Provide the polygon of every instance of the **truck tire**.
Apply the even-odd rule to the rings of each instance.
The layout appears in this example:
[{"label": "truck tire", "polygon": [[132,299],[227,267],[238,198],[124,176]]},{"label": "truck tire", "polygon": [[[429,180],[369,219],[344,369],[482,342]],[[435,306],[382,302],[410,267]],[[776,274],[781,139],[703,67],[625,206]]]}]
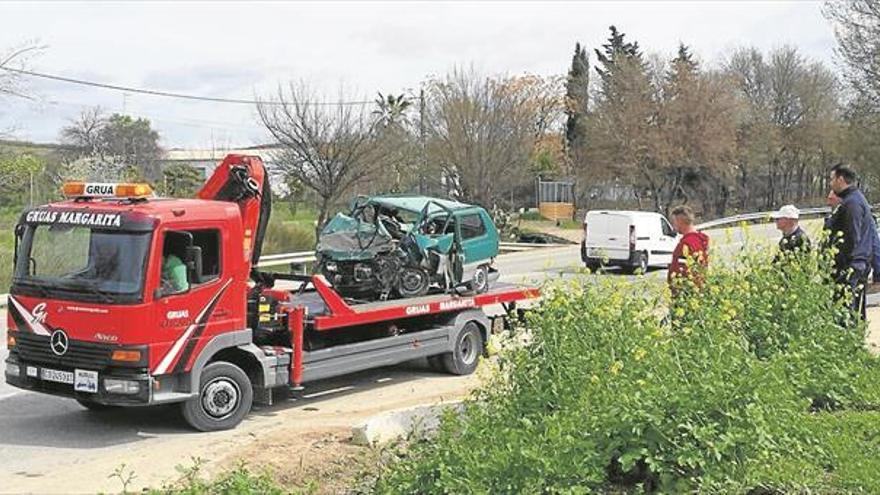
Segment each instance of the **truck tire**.
[{"label": "truck tire", "polygon": [[187,423],[195,429],[205,432],[231,429],[237,426],[250,411],[253,400],[253,389],[250,380],[243,370],[235,365],[227,362],[218,361],[209,364],[201,371],[199,395],[181,404],[182,414]]},{"label": "truck tire", "polygon": [[472,321],[465,324],[455,337],[454,343],[454,347],[452,352],[441,355],[444,367],[448,373],[456,375],[468,375],[474,372],[479,363],[479,358],[483,353],[485,345],[480,328],[477,324]]}]

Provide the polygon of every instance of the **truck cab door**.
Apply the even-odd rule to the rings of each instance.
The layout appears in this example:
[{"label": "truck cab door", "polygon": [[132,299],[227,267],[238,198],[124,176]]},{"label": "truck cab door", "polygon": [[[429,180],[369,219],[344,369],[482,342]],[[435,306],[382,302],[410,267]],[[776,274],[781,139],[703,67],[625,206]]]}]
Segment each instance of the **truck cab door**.
[{"label": "truck cab door", "polygon": [[161,335],[157,349],[160,358],[154,370],[156,374],[180,373],[188,370],[203,345],[217,334],[234,330],[238,323],[234,318],[235,312],[229,308],[229,297],[225,297],[231,278],[224,273],[220,262],[222,232],[215,228],[171,230],[163,232],[161,241],[162,253],[160,283],[154,294],[156,317]]}]

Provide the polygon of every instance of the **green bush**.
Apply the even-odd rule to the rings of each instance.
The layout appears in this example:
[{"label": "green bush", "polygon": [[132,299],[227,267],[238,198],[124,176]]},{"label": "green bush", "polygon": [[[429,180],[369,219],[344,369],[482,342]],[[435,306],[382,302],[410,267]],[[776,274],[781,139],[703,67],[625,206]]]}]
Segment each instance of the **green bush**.
[{"label": "green bush", "polygon": [[[598,285],[585,281],[547,287],[540,308],[529,316],[530,344],[502,353],[499,373],[459,415],[446,418],[435,440],[411,446],[375,486],[381,493],[522,493],[618,491],[741,493],[751,491],[874,491],[880,482],[873,480],[880,447],[873,425],[850,440],[838,432],[856,432],[878,415],[849,410],[880,405],[875,388],[880,378],[877,362],[864,348],[864,326],[842,328],[845,314],[841,304],[831,302],[832,284],[826,275],[828,259],[814,253],[772,264],[760,253],[751,253],[730,266],[716,266],[707,273],[702,290],[680,302],[666,318],[666,296],[645,290],[644,284],[606,280]],[[839,412],[815,412],[817,404],[837,408]]]},{"label": "green bush", "polygon": [[313,226],[299,224],[295,223],[270,220],[264,240],[263,249],[263,254],[275,254],[289,252],[305,251],[313,249],[315,245],[315,235]]}]

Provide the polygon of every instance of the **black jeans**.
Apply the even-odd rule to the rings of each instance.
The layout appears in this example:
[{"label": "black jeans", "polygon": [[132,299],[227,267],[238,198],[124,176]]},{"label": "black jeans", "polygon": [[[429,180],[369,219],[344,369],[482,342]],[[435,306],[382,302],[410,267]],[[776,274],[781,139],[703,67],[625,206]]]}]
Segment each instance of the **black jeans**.
[{"label": "black jeans", "polygon": [[840,289],[837,297],[842,297],[848,300],[848,306],[852,313],[858,315],[862,320],[866,320],[866,286],[870,273],[870,269],[859,270],[849,269],[846,273],[839,274],[837,278]]}]

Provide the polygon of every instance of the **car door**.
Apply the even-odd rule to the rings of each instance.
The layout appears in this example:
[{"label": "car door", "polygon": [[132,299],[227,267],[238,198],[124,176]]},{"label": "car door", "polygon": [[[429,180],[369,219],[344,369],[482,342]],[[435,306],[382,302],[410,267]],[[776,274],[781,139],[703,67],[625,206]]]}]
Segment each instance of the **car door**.
[{"label": "car door", "polygon": [[455,214],[457,232],[460,240],[460,244],[464,257],[465,273],[469,273],[471,268],[487,262],[493,257],[497,255],[498,249],[498,239],[493,226],[488,225],[489,219],[478,210],[469,210]]}]

